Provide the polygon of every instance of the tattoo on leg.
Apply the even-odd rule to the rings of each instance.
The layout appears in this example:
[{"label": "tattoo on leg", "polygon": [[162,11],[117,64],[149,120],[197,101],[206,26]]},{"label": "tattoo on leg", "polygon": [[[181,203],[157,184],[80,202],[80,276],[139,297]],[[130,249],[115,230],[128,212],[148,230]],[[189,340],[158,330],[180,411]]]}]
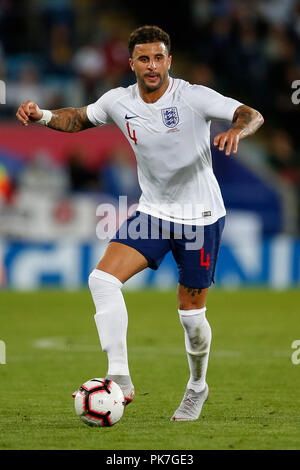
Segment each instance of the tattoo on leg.
[{"label": "tattoo on leg", "polygon": [[202,291],[202,289],[200,288],[193,288],[184,286],[183,285],[184,289],[186,289],[188,293],[190,293],[193,298],[196,295],[201,293]]}]

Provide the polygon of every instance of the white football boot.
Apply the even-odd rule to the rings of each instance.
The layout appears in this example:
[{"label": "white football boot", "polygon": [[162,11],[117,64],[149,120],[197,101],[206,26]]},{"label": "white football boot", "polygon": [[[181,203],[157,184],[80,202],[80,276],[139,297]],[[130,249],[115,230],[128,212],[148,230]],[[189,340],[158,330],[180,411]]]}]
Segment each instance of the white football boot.
[{"label": "white football boot", "polygon": [[120,385],[120,387],[124,395],[125,401],[125,406],[126,406],[133,401],[134,395],[135,394],[134,387],[133,385],[126,386],[122,385]]},{"label": "white football boot", "polygon": [[200,392],[196,392],[191,389],[187,389],[181,402],[178,408],[172,416],[171,421],[193,421],[198,419],[200,415],[204,403],[207,399],[209,394],[209,389],[206,383],[204,390]]}]

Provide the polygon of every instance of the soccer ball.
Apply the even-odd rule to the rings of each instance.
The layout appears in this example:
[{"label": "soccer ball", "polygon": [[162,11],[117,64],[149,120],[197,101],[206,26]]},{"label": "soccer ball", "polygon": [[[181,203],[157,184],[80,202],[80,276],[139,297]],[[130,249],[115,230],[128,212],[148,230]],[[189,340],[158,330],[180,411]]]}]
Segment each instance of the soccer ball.
[{"label": "soccer ball", "polygon": [[94,378],[84,383],[78,390],[75,397],[75,409],[76,413],[83,422],[91,426],[102,427],[107,427],[112,426],[118,422],[124,413],[125,401],[123,393],[120,387],[113,381],[103,378]]}]

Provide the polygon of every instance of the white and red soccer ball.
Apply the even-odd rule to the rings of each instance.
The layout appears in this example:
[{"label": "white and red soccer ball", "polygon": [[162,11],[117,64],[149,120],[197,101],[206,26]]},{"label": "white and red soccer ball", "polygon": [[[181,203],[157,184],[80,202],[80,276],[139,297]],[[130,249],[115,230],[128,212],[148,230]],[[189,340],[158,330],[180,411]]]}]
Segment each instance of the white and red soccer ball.
[{"label": "white and red soccer ball", "polygon": [[121,388],[113,381],[103,378],[94,378],[84,383],[78,390],[75,396],[75,409],[76,413],[83,422],[91,426],[103,427],[112,426],[120,420],[124,413],[125,399]]}]

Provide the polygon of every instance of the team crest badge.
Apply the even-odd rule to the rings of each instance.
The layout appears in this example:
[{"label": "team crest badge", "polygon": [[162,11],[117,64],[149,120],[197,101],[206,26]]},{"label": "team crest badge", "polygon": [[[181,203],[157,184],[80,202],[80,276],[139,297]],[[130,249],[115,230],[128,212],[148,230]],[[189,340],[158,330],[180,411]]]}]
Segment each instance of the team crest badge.
[{"label": "team crest badge", "polygon": [[163,122],[166,127],[173,128],[178,124],[179,120],[178,112],[176,107],[169,107],[171,108],[166,108],[161,110]]}]

